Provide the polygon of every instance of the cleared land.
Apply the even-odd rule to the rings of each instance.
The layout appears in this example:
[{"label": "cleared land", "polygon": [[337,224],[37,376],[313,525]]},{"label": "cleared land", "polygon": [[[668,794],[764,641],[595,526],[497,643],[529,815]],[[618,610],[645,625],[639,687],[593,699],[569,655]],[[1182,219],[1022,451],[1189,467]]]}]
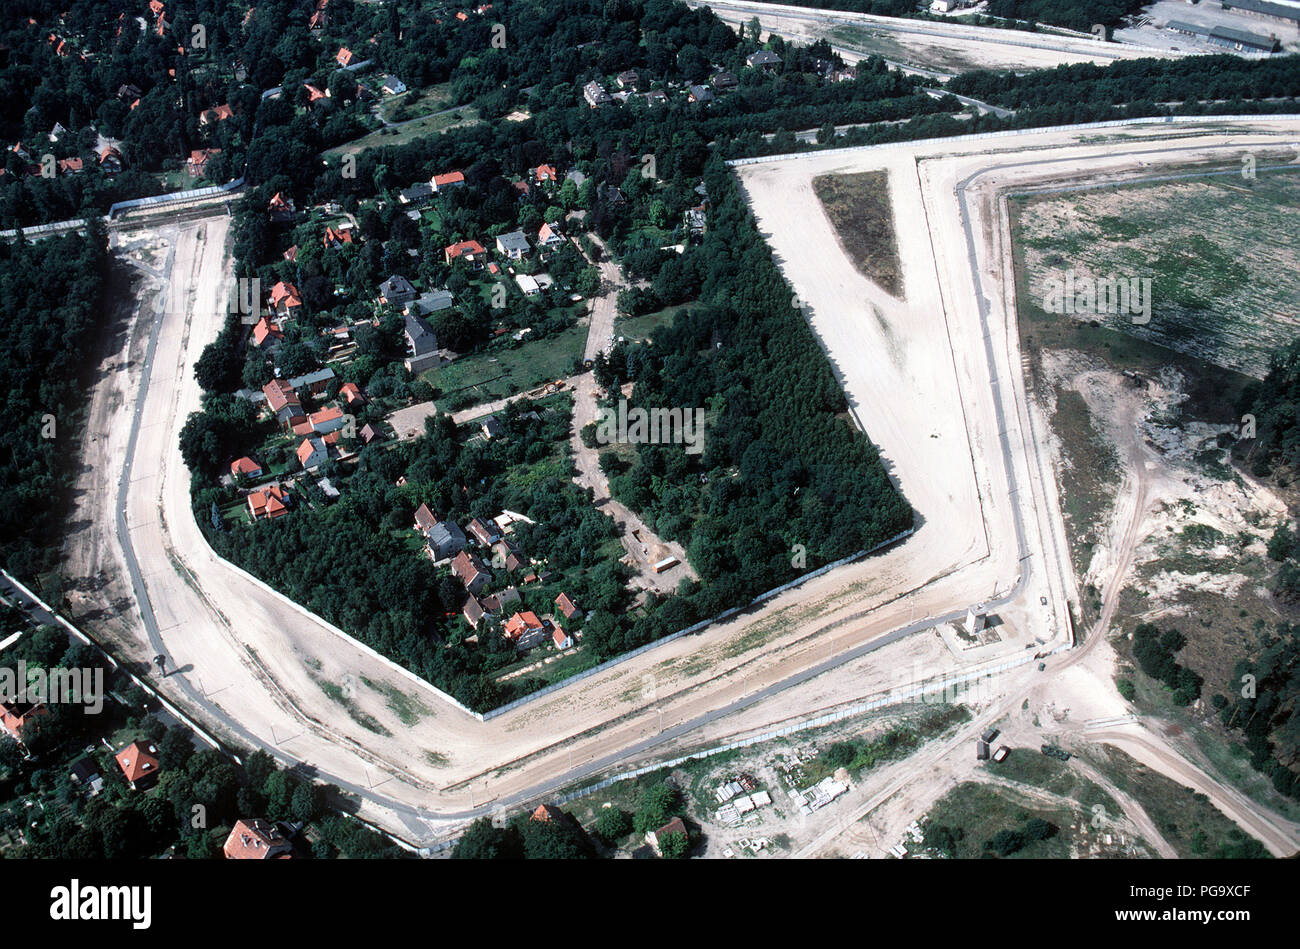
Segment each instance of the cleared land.
[{"label": "cleared land", "polygon": [[845,251],[862,273],[893,296],[900,297],[903,291],[887,176],[883,171],[851,175],[826,175],[813,179],[813,189],[836,230]]},{"label": "cleared land", "polygon": [[1167,58],[1188,54],[1175,51],[1050,34],[1022,32],[950,22],[917,21],[836,10],[821,10],[745,0],[691,0],[691,6],[708,6],[723,21],[738,28],[757,15],[763,30],[811,43],[826,38],[849,62],[877,54],[904,68],[946,76],[973,69],[1035,69],[1080,62],[1105,63],[1119,59],[1153,56]]}]

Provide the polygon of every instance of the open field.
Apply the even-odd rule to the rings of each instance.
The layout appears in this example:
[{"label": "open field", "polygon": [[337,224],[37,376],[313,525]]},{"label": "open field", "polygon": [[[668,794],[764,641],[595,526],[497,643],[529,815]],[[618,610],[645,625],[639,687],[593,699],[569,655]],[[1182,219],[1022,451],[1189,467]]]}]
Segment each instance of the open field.
[{"label": "open field", "polygon": [[887,175],[881,171],[856,175],[822,176],[813,181],[814,191],[835,228],[844,250],[863,274],[894,297],[901,296],[902,286]]},{"label": "open field", "polygon": [[[1255,179],[1243,179],[1241,161],[1235,160],[1219,173],[1172,182],[1139,183],[1120,187],[1038,195],[1013,200],[1021,325],[1043,329],[1046,322],[1088,323],[1087,315],[1043,313],[1047,282],[1073,271],[1079,280],[1112,277],[1151,279],[1151,321],[1138,324],[1127,314],[1095,314],[1103,327],[1256,379],[1266,374],[1269,353],[1293,339],[1300,324],[1295,302],[1300,298],[1300,230],[1294,226],[1295,209],[1300,200],[1300,166],[1256,171]],[[1153,351],[1154,361],[1164,362],[1167,354]],[[1140,347],[1131,354],[1140,360]]]},{"label": "open field", "polygon": [[380,128],[362,137],[323,152],[322,156],[327,159],[349,154],[357,154],[370,148],[403,145],[422,136],[443,132],[453,128],[476,124],[480,121],[473,107],[465,106],[458,109],[436,112],[393,128]]}]

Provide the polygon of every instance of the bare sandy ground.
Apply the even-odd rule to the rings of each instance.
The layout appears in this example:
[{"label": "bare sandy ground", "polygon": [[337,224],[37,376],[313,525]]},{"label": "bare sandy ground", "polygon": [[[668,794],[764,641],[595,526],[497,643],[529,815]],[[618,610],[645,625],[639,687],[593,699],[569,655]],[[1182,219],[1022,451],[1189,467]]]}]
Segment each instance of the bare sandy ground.
[{"label": "bare sandy ground", "polygon": [[1037,69],[1082,62],[1102,63],[1138,57],[1172,58],[1186,53],[1133,44],[1103,43],[1094,40],[1044,33],[1034,33],[929,21],[916,21],[835,10],[822,10],[739,0],[693,0],[691,6],[708,6],[723,21],[736,28],[757,16],[765,35],[770,32],[807,42],[828,38],[848,61],[856,61],[857,44],[831,40],[831,32],[838,27],[852,26],[871,31],[859,50],[863,54],[874,53],[894,62],[947,75],[975,69]]},{"label": "bare sandy ground", "polygon": [[[1073,132],[1047,132],[1015,137],[1011,143],[951,141],[936,145],[864,150],[740,168],[741,179],[750,191],[762,228],[772,221],[771,237],[800,293],[810,294],[811,323],[823,338],[835,339],[840,323],[866,324],[864,309],[878,303],[832,263],[819,268],[810,258],[830,255],[826,236],[801,258],[796,244],[809,239],[809,227],[765,212],[764,195],[799,187],[816,174],[889,169],[897,214],[923,209],[950,324],[977,324],[980,295],[990,302],[989,337],[1015,370],[1004,377],[1015,386],[1022,452],[1014,457],[1018,485],[1032,485],[1032,505],[1017,497],[1027,524],[1038,523],[1042,547],[1028,558],[1030,573],[1047,573],[1051,590],[1072,591],[1073,584],[1056,505],[1051,455],[1039,448],[1044,432],[1038,408],[1026,402],[1016,349],[1009,250],[1001,191],[1047,181],[1120,177],[1171,163],[1237,158],[1242,150],[1271,151],[1296,135],[1296,122],[1260,119],[1225,134],[1220,123],[1208,122],[1205,129],[1138,129],[1092,137]],[[1066,706],[1066,721],[1115,719],[1129,711],[1113,689],[1113,658],[1103,640],[1127,576],[1153,494],[1150,467],[1135,426],[1126,457],[1126,479],[1117,504],[1113,563],[1102,581],[1105,594],[1102,616],[1083,649],[1049,662],[1047,673],[1026,691],[1011,689],[1003,713],[1027,700],[1030,709],[1053,710]],[[1089,739],[1114,741],[1149,766],[1208,794],[1217,807],[1279,855],[1294,852],[1300,839],[1295,825],[1257,805],[1243,805],[1244,796],[1186,760],[1160,735],[1136,722],[1120,733],[1100,732]],[[914,781],[872,777],[862,815],[900,793],[913,795],[908,821],[940,796],[924,789],[945,774],[960,774],[961,741],[953,741],[913,757],[924,769]],[[909,468],[926,471],[916,443],[890,444],[891,428],[870,415],[864,420],[907,485]],[[909,220],[900,216],[898,227],[909,302],[915,301],[910,263],[925,257]],[[869,380],[855,381],[852,369],[841,367],[850,397],[861,392],[858,402],[885,404]],[[954,336],[961,389],[982,385],[976,367],[961,368],[963,347]],[[843,851],[829,831],[803,849],[802,854]],[[941,505],[945,498],[929,493],[910,496],[924,515],[928,504]],[[970,241],[958,203],[954,193],[969,196]],[[909,196],[901,183],[914,176],[920,181],[921,201]],[[861,835],[850,833],[845,843],[861,848]],[[870,342],[878,350],[886,341],[882,334]],[[1145,824],[1144,815],[1133,813],[1134,826]],[[970,737],[987,712],[965,731]],[[972,286],[971,259],[979,281]],[[888,413],[902,412],[891,402]],[[1163,841],[1151,840],[1162,853]]]}]

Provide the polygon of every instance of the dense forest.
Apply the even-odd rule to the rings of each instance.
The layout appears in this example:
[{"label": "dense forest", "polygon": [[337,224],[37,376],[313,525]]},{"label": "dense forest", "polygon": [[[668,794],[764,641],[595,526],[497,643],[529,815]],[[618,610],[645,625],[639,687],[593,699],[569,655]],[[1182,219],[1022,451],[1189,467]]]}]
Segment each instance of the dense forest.
[{"label": "dense forest", "polygon": [[1090,32],[1095,24],[1100,24],[1112,29],[1125,17],[1138,11],[1148,4],[1147,0],[990,0],[987,11],[990,16],[1028,21],[1063,27],[1081,32]]},{"label": "dense forest", "polygon": [[1234,446],[1234,453],[1239,459],[1248,461],[1254,474],[1260,477],[1276,477],[1289,483],[1300,464],[1300,339],[1272,357],[1269,370],[1262,382],[1253,384],[1243,391],[1239,412],[1243,417],[1249,415],[1254,417],[1256,438],[1239,440]]},{"label": "dense forest", "polygon": [[0,547],[4,552],[4,564],[12,572],[31,577],[51,569],[57,561],[60,523],[67,510],[82,416],[85,390],[93,364],[92,355],[103,325],[109,268],[104,234],[97,228],[86,235],[72,235],[33,242],[22,240],[0,243],[0,298],[5,301],[4,319],[0,323],[0,373],[7,424],[0,433]]},{"label": "dense forest", "polygon": [[1214,694],[1212,702],[1225,726],[1242,731],[1252,765],[1267,776],[1279,792],[1300,799],[1300,715],[1295,713],[1300,697],[1300,624],[1279,623],[1275,632],[1261,634],[1256,656],[1238,662],[1226,694]]}]

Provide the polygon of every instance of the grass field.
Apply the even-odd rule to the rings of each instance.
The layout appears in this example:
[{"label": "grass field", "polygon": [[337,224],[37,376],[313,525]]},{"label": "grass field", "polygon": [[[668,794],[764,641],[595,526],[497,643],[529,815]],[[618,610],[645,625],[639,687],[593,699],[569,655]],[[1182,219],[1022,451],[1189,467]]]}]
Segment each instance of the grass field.
[{"label": "grass field", "polygon": [[420,137],[478,123],[479,118],[474,108],[466,106],[453,112],[440,112],[420,119],[398,128],[382,128],[345,144],[325,151],[321,154],[327,159],[347,154],[358,154],[368,149],[378,147],[404,145]]},{"label": "grass field", "polygon": [[471,391],[475,402],[486,402],[532,388],[542,383],[567,377],[572,373],[575,360],[583,353],[587,330],[585,326],[574,325],[551,337],[511,347],[504,344],[492,345],[482,351],[461,358],[444,367],[429,370],[422,375],[445,395],[463,391]]},{"label": "grass field", "polygon": [[628,318],[618,317],[615,322],[615,335],[624,337],[630,340],[643,340],[648,339],[653,330],[660,326],[671,324],[677,313],[689,308],[691,303],[672,306],[636,317]]},{"label": "grass field", "polygon": [[813,179],[813,188],[836,230],[839,241],[859,271],[893,296],[901,298],[903,290],[887,175],[883,170],[856,174],[819,176]]},{"label": "grass field", "polygon": [[[1266,372],[1269,352],[1291,341],[1300,325],[1300,230],[1293,216],[1300,199],[1300,172],[1260,171],[1257,180],[1244,180],[1237,174],[1012,199],[1021,316],[1042,335],[1057,329],[1071,345],[1084,335],[1121,361],[1140,361],[1161,352],[1128,341],[1134,340],[1258,379]],[[1116,335],[1086,333],[1084,318],[1047,314],[1041,308],[1045,282],[1069,269],[1079,276],[1149,278],[1152,282],[1151,322],[1137,325],[1121,314],[1097,315],[1097,321]]]},{"label": "grass field", "polygon": [[1181,858],[1220,858],[1267,857],[1268,853],[1259,842],[1249,837],[1211,804],[1208,798],[1151,770],[1123,752],[1108,746],[1094,745],[1084,754],[1124,792],[1134,797],[1147,812],[1161,833]]}]

